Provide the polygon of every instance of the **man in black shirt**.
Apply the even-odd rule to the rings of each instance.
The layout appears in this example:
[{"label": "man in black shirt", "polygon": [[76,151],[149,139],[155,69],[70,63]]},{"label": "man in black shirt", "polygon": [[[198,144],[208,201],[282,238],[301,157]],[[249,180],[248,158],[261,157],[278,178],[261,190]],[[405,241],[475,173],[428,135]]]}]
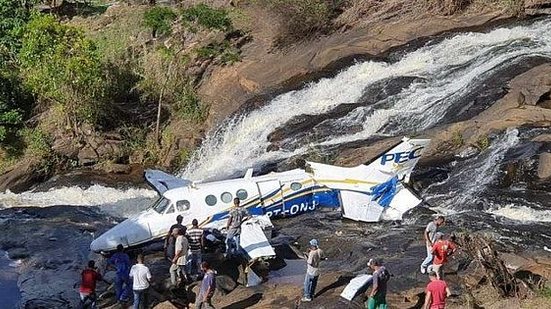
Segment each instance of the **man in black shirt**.
[{"label": "man in black shirt", "polygon": [[174,256],[174,249],[175,237],[172,232],[176,227],[180,230],[184,230],[185,227],[182,225],[183,217],[179,214],[176,218],[177,223],[173,224],[170,228],[165,239],[164,248],[165,257],[170,258]]}]

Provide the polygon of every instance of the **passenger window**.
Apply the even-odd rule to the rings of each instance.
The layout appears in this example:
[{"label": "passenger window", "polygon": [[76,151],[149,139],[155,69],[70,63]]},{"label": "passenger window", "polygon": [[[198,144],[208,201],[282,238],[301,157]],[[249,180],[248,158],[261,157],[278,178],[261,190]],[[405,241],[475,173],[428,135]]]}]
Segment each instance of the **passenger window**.
[{"label": "passenger window", "polygon": [[190,206],[190,202],[187,200],[183,200],[181,201],[177,201],[176,204],[176,208],[178,212],[182,212],[188,210],[189,210]]},{"label": "passenger window", "polygon": [[207,196],[206,196],[205,200],[206,204],[210,206],[214,206],[217,202],[217,198],[213,195],[209,195]]},{"label": "passenger window", "polygon": [[174,206],[175,205],[171,204],[170,205],[167,209],[165,213],[165,214],[169,214],[174,213],[175,209],[174,211]]},{"label": "passenger window", "polygon": [[290,184],[290,188],[294,191],[300,190],[302,188],[302,184],[297,182],[294,182]]},{"label": "passenger window", "polygon": [[230,203],[232,201],[233,197],[231,193],[229,192],[225,192],[221,194],[221,200],[225,203]]},{"label": "passenger window", "polygon": [[248,195],[247,191],[244,189],[239,189],[236,193],[236,197],[240,199],[240,200],[244,200],[247,199]]}]

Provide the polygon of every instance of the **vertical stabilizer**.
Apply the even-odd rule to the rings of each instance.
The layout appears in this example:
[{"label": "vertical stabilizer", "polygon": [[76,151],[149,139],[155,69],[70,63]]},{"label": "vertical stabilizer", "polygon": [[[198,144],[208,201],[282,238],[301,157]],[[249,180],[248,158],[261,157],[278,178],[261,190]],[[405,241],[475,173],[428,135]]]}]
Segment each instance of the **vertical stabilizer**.
[{"label": "vertical stabilizer", "polygon": [[367,165],[369,169],[376,170],[389,175],[395,174],[399,179],[408,182],[411,173],[430,141],[429,139],[412,139],[404,137],[401,143],[386,151],[369,164]]}]

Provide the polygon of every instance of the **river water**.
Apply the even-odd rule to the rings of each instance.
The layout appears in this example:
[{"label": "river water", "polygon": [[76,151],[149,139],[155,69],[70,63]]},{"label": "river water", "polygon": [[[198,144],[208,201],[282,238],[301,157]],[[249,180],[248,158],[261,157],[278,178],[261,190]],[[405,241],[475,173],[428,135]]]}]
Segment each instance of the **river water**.
[{"label": "river water", "polygon": [[17,308],[17,305],[21,298],[21,294],[17,285],[17,281],[18,277],[17,270],[19,263],[18,261],[13,261],[8,258],[7,252],[0,250],[0,298],[1,302],[0,307],[7,309]]}]

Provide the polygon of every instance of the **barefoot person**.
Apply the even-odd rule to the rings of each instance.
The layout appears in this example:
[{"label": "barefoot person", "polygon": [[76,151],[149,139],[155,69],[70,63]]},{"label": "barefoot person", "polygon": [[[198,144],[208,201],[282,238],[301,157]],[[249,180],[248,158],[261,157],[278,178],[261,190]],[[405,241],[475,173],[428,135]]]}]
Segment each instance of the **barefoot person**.
[{"label": "barefoot person", "polygon": [[423,309],[445,309],[445,302],[446,298],[450,296],[451,293],[445,281],[441,280],[437,278],[437,274],[432,270],[429,274],[430,283],[426,286],[426,295],[424,304]]},{"label": "barefoot person", "polygon": [[433,259],[432,248],[436,240],[435,236],[439,229],[445,222],[445,218],[443,216],[439,216],[428,224],[424,232],[424,237],[426,245],[427,255],[426,259],[422,263],[420,268],[422,274],[426,273],[427,268],[431,263]]}]

